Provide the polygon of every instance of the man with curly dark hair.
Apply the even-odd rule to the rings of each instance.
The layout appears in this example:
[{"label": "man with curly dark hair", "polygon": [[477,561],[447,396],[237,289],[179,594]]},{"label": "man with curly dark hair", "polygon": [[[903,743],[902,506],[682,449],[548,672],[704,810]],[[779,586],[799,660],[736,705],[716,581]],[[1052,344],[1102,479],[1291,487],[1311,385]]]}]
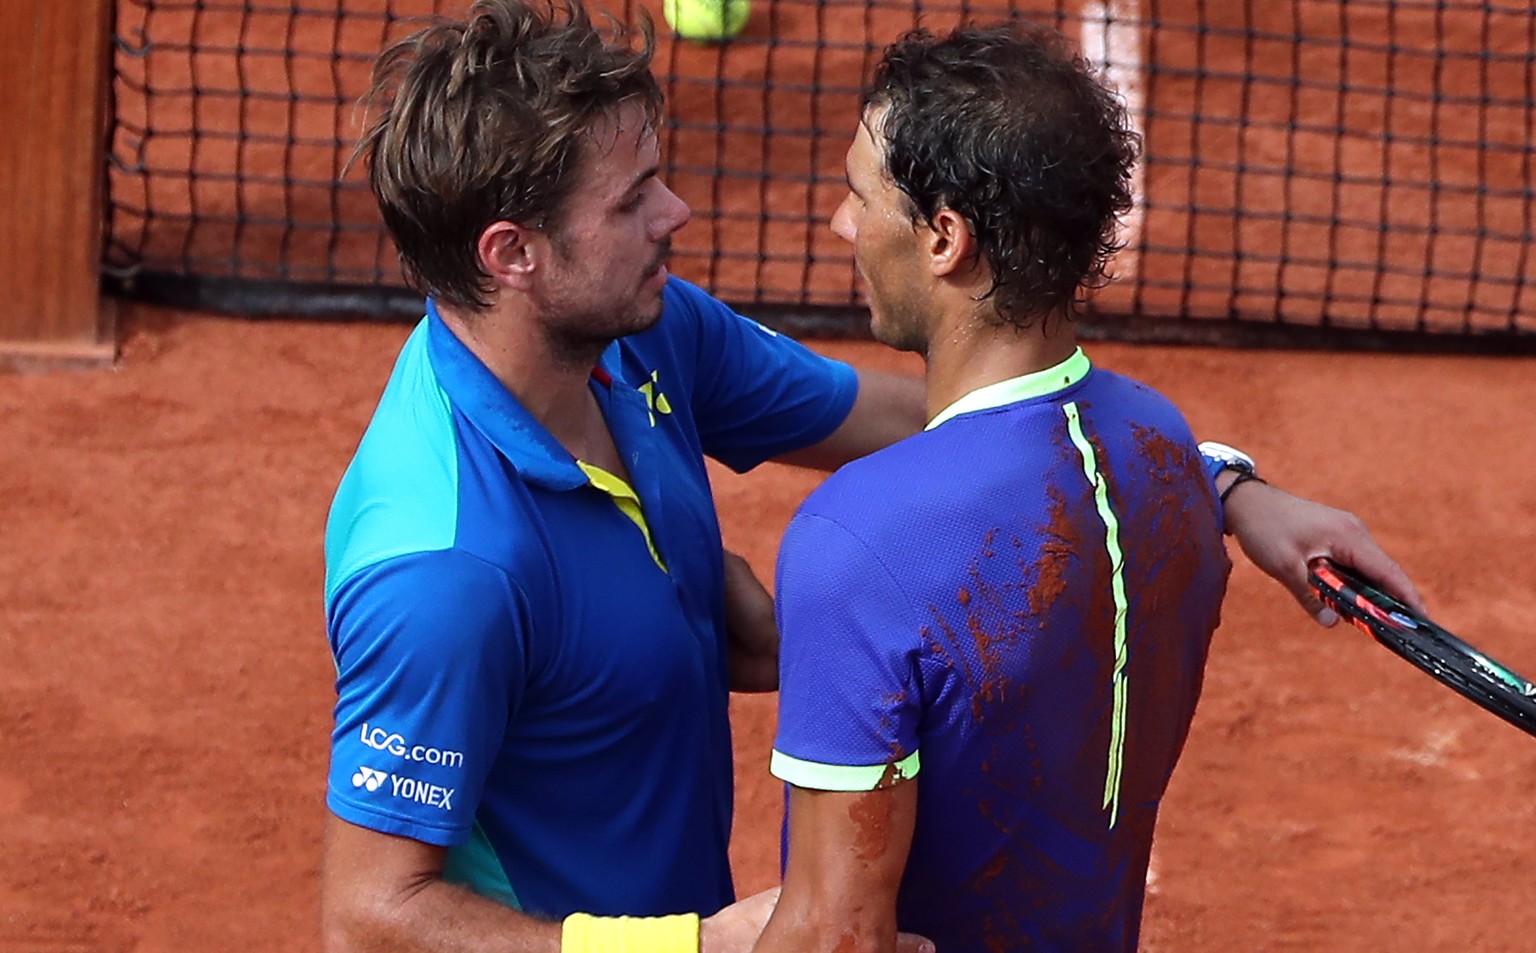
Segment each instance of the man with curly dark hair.
[{"label": "man with curly dark hair", "polygon": [[779,556],[780,702],[772,771],[790,784],[787,865],[781,897],[757,950],[890,951],[899,928],[929,937],[943,953],[1134,950],[1157,809],[1191,723],[1228,573],[1218,502],[1189,428],[1175,406],[1143,385],[1092,365],[1075,340],[1071,315],[1086,291],[1104,283],[1119,216],[1129,209],[1138,142],[1120,103],[1054,33],[1017,24],[908,35],[887,50],[875,73],[846,163],[849,192],[832,221],[867,283],[874,336],[926,361],[926,431],[841,468],[805,502],[787,529]]}]

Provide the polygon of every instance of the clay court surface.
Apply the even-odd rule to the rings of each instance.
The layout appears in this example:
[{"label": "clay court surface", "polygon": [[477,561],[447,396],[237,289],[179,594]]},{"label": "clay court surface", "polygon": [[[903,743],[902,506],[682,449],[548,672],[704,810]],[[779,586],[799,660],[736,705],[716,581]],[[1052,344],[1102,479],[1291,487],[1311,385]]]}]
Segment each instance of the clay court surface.
[{"label": "clay court surface", "polygon": [[[328,501],[408,328],[402,325],[240,321],[129,307],[121,362],[115,370],[0,377],[0,811],[0,951],[29,952],[317,951],[317,882],[332,679],[322,620],[322,528]],[[1145,951],[1527,951],[1536,932],[1536,742],[1436,685],[1352,630],[1318,630],[1281,591],[1239,560],[1191,739],[1161,817],[1144,932]],[[1536,671],[1536,363],[1526,359],[1230,351],[1091,344],[1097,363],[1144,379],[1177,399],[1200,434],[1249,448],[1277,483],[1358,511],[1419,581],[1439,619],[1521,670]],[[734,860],[743,893],[775,878],[780,791],[766,771],[774,704],[756,697],[736,708],[739,795]],[[722,473],[716,483],[727,540],[769,576],[780,531],[816,477],[772,465],[744,478]],[[869,343],[815,345],[863,366],[916,368]]]}]

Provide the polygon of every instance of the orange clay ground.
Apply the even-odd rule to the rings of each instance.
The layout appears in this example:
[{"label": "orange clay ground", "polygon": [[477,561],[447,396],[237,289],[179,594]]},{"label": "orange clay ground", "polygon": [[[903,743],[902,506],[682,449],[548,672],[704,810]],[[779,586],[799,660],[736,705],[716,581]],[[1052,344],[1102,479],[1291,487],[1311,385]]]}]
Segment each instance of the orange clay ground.
[{"label": "orange clay ground", "polygon": [[[407,330],[404,325],[251,322],[127,307],[123,356],[116,370],[0,377],[0,949],[17,953],[178,953],[196,950],[317,951],[317,884],[332,676],[323,630],[321,538],[327,503]],[[1161,817],[1144,929],[1145,951],[1525,952],[1536,935],[1536,742],[1438,686],[1351,629],[1318,630],[1282,592],[1239,558],[1194,730]],[[1273,482],[1358,512],[1422,587],[1438,620],[1521,670],[1536,673],[1536,364],[1530,359],[1235,351],[1090,344],[1096,362],[1153,384],[1181,404],[1199,436],[1229,441],[1254,453]],[[736,705],[738,806],[734,859],[742,892],[768,886],[776,876],[780,791],[766,771],[774,702],[754,697]],[[770,465],[744,478],[716,471],[726,539],[770,579],[778,535],[815,476]],[[816,343],[817,348],[867,367],[918,368],[869,343]]]}]

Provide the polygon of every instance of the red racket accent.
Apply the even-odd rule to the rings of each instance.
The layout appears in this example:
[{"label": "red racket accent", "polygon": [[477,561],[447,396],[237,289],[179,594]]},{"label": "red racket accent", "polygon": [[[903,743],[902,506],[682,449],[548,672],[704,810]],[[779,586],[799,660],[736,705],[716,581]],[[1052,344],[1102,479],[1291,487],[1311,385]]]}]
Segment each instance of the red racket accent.
[{"label": "red racket accent", "polygon": [[1536,685],[1380,590],[1378,586],[1349,570],[1319,558],[1309,566],[1309,582],[1320,600],[1344,619],[1426,673],[1492,713],[1536,736]]}]

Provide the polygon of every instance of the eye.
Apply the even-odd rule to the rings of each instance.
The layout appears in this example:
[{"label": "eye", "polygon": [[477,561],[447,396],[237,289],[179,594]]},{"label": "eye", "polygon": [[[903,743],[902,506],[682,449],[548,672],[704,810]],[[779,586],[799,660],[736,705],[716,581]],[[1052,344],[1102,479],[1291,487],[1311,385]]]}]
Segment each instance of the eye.
[{"label": "eye", "polygon": [[634,192],[617,207],[619,212],[626,214],[636,212],[644,202],[650,179],[635,188]]}]

